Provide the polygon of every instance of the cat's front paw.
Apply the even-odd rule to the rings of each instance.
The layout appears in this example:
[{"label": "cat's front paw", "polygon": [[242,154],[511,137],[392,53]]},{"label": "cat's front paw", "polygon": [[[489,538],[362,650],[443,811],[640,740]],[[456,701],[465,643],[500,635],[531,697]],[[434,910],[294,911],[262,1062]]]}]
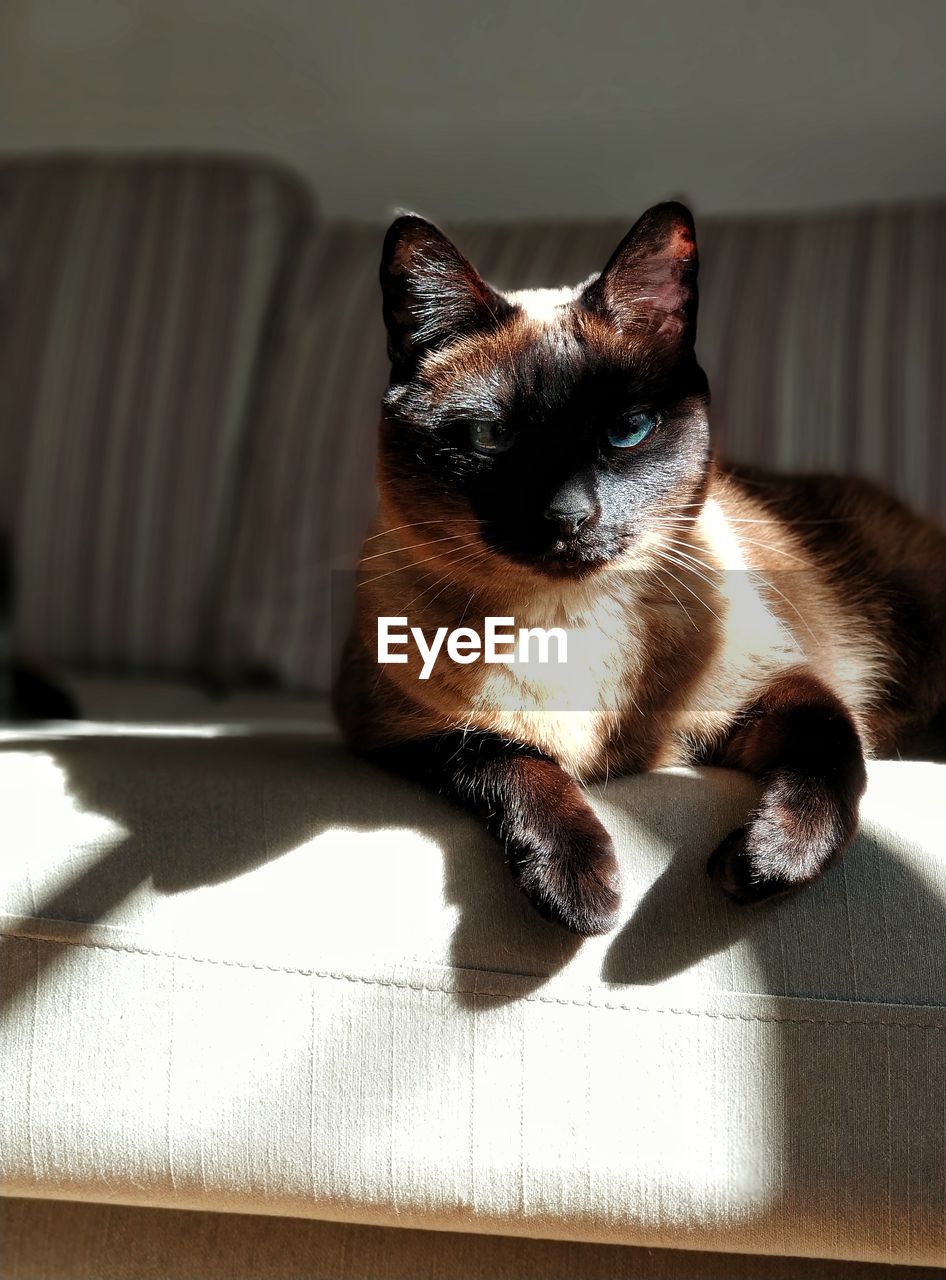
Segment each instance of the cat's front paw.
[{"label": "cat's front paw", "polygon": [[770,786],[759,809],[745,826],[730,833],[710,856],[707,866],[708,873],[726,896],[741,905],[751,905],[798,889],[815,881],[844,849],[853,831],[857,815],[843,809],[817,786],[811,785],[801,795],[782,779]]},{"label": "cat's front paw", "polygon": [[567,812],[537,812],[519,815],[507,839],[507,849],[513,873],[520,887],[541,915],[582,936],[605,934],[616,925],[620,904],[618,865],[611,838],[583,797],[567,806]]},{"label": "cat's front paw", "polygon": [[787,892],[796,886],[786,881],[783,875],[772,865],[772,861],[764,849],[758,847],[759,842],[752,839],[749,826],[734,831],[724,839],[710,857],[707,866],[708,874],[727,897],[741,905],[751,905]]},{"label": "cat's front paw", "polygon": [[594,936],[609,932],[616,925],[620,904],[617,863],[610,836],[591,815],[598,831],[581,828],[562,829],[552,842],[542,833],[536,833],[535,838],[509,847],[510,861],[519,886],[540,914],[582,936]]},{"label": "cat's front paw", "polygon": [[558,824],[553,836],[549,837],[548,824],[543,823],[538,831],[527,833],[508,847],[509,861],[519,886],[539,914],[585,937],[611,931],[616,923],[622,897],[618,888],[618,869],[611,838],[590,809],[585,819],[570,826]]}]

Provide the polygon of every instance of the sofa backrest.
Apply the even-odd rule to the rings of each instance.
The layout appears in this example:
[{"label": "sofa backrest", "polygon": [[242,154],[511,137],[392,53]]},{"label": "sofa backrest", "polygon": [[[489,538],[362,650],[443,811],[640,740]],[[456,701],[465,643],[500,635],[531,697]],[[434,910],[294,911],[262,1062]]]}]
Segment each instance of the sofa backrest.
[{"label": "sofa backrest", "polygon": [[281,172],[237,162],[195,159],[117,161],[46,159],[0,165],[0,526],[11,531],[16,554],[16,639],[23,650],[87,667],[186,672],[207,659],[221,577],[225,569],[259,370],[286,271],[312,218],[305,189]]},{"label": "sofa backrest", "polygon": [[[946,203],[897,208],[774,218],[705,219],[700,226],[702,269],[698,348],[713,388],[713,423],[718,450],[735,459],[789,468],[841,471],[871,475],[920,509],[946,518]],[[353,567],[374,500],[373,467],[379,401],[387,376],[377,274],[382,228],[325,224],[317,230],[299,262],[286,332],[254,442],[254,453],[220,634],[228,670],[265,668],[295,687],[326,689],[344,623],[346,576],[332,572]],[[573,283],[600,269],[627,229],[626,223],[454,227],[455,240],[494,284],[510,288]]]},{"label": "sofa backrest", "polygon": [[[18,584],[16,631],[18,646],[76,665],[178,674],[202,667],[237,680],[262,670],[291,687],[326,690],[337,653],[353,569],[374,503],[374,461],[379,402],[387,376],[377,274],[382,228],[315,221],[306,192],[282,172],[238,161],[16,161],[0,166],[0,526],[13,532]],[[777,218],[705,219],[700,226],[702,266],[698,351],[711,377],[716,445],[731,457],[789,468],[842,470],[872,475],[921,509],[946,517],[946,203]],[[614,223],[461,226],[452,230],[459,245],[495,284],[510,288],[573,283],[600,269],[628,227]]]}]

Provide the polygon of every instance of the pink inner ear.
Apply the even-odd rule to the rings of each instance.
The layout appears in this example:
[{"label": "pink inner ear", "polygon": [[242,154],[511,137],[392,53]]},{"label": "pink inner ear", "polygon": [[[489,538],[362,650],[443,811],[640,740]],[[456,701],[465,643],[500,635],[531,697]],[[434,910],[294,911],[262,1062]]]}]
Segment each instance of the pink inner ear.
[{"label": "pink inner ear", "polygon": [[656,336],[672,340],[678,339],[684,331],[685,325],[681,316],[678,312],[670,312],[656,330]]},{"label": "pink inner ear", "polygon": [[633,249],[612,274],[607,289],[608,300],[616,319],[634,326],[646,323],[654,336],[672,340],[680,339],[687,327],[687,308],[692,296],[693,283],[689,273],[696,260],[696,244],[686,225],[678,223],[668,229],[657,244]]},{"label": "pink inner ear", "polygon": [[687,228],[679,223],[674,226],[668,241],[668,256],[676,260],[692,258],[696,253],[696,245]]},{"label": "pink inner ear", "polygon": [[640,268],[630,271],[627,278],[616,280],[608,291],[608,301],[613,317],[622,328],[625,324],[632,329],[644,324],[653,334],[668,338],[677,338],[686,328],[685,312],[691,289],[682,277],[681,262],[667,255],[649,261]]}]

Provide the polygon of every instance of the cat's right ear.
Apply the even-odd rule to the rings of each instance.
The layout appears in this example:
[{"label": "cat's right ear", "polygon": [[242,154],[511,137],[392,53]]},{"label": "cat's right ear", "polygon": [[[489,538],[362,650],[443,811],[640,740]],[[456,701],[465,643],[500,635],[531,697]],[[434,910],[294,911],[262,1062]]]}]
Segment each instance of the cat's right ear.
[{"label": "cat's right ear", "polygon": [[416,215],[400,215],[390,226],[384,241],[380,271],[384,319],[388,336],[388,351],[394,375],[408,376],[422,354],[467,333],[494,328],[513,308],[480,277],[476,270],[437,227]]},{"label": "cat's right ear", "polygon": [[585,288],[581,301],[586,307],[606,316],[619,331],[646,334],[652,342],[674,348],[694,345],[696,324],[698,259],[694,221],[689,209],[677,202],[667,202],[652,207],[640,218],[618,247],[600,276]]}]

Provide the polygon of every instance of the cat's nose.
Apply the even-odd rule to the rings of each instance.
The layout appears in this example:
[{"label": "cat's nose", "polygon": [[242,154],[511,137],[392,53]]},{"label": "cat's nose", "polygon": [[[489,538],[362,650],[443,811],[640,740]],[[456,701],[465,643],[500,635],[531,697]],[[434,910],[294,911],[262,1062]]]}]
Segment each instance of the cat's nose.
[{"label": "cat's nose", "polygon": [[545,517],[559,531],[567,535],[574,535],[578,529],[596,514],[597,506],[593,488],[585,476],[581,475],[575,477],[564,485],[554,494],[544,512]]},{"label": "cat's nose", "polygon": [[578,530],[592,515],[592,511],[589,507],[570,511],[559,510],[551,506],[546,509],[545,516],[559,531],[568,535],[574,535]]}]

